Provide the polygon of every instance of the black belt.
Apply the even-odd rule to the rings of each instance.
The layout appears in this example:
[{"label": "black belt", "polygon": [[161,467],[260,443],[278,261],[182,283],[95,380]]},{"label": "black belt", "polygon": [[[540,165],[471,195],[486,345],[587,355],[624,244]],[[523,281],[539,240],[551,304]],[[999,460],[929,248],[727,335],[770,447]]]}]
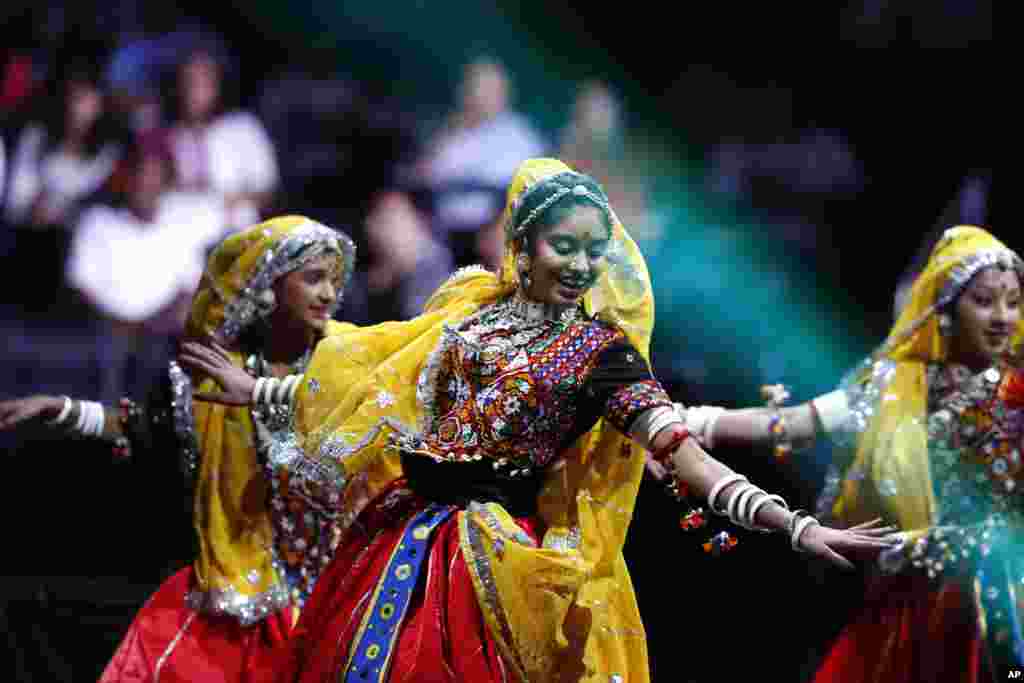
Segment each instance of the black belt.
[{"label": "black belt", "polygon": [[401,457],[403,469],[410,488],[416,493],[432,502],[455,505],[464,508],[472,501],[500,503],[512,517],[533,517],[537,511],[537,501],[542,481],[539,471],[511,476],[507,467],[495,469],[493,460],[486,458],[474,461],[436,461],[427,456],[403,453]]}]

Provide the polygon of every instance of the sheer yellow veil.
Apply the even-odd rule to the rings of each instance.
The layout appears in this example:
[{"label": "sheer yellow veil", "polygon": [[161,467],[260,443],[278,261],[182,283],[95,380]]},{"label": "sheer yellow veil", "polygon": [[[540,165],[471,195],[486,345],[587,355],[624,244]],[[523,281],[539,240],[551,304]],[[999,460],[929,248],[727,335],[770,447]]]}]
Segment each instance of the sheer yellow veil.
[{"label": "sheer yellow veil", "polygon": [[[194,524],[199,542],[199,556],[194,563],[197,590],[192,597],[196,607],[237,617],[247,624],[289,604],[289,597],[272,564],[272,534],[267,505],[267,483],[256,456],[253,426],[248,408],[196,401],[191,404],[198,450],[201,455],[195,486]],[[301,216],[281,216],[256,225],[227,237],[209,256],[207,267],[193,302],[185,333],[194,337],[212,337],[233,349],[239,335],[274,308],[272,285],[279,278],[325,252],[337,256],[339,265],[334,277],[339,297],[353,269],[354,247],[346,235]],[[196,391],[204,392],[218,389],[212,377],[194,377]],[[324,334],[331,336],[353,326],[330,321]],[[244,365],[242,351],[229,352],[236,364]],[[191,401],[179,395],[174,399],[183,404]]]},{"label": "sheer yellow veil", "polygon": [[[913,534],[931,525],[935,516],[935,502],[929,463],[927,428],[927,364],[948,360],[950,338],[940,330],[939,316],[951,306],[973,276],[985,268],[999,264],[1024,272],[1019,257],[988,232],[974,226],[957,226],[946,231],[933,249],[926,267],[913,284],[908,300],[886,341],[873,356],[871,368],[858,378],[859,391],[867,390],[874,398],[863,414],[866,419],[855,445],[854,457],[832,509],[833,516],[845,524],[858,523],[879,515]],[[1016,351],[1024,335],[1023,322],[1018,324],[1011,344]]]},{"label": "sheer yellow veil", "polygon": [[[548,471],[538,507],[547,529],[541,548],[525,542],[511,517],[496,503],[474,506],[458,515],[461,546],[471,570],[483,614],[508,663],[527,681],[607,681],[616,673],[631,681],[648,680],[645,639],[630,580],[621,552],[643,470],[643,451],[602,420]],[[480,308],[512,294],[517,286],[515,241],[507,240],[503,266],[497,274],[476,266],[456,273],[429,300],[422,315],[410,321],[387,323],[325,339],[318,345],[297,400],[294,435],[305,456],[334,471],[339,481],[365,472],[371,496],[402,474],[399,459],[388,437],[395,431],[414,432],[423,412],[423,393],[417,394],[417,384],[438,343],[445,325],[453,325]],[[613,213],[612,243],[606,268],[583,301],[586,312],[620,328],[646,359],[655,315],[648,270],[637,246]],[[519,198],[539,181],[572,170],[556,159],[532,159],[522,164],[508,190],[504,221],[511,223]]]}]

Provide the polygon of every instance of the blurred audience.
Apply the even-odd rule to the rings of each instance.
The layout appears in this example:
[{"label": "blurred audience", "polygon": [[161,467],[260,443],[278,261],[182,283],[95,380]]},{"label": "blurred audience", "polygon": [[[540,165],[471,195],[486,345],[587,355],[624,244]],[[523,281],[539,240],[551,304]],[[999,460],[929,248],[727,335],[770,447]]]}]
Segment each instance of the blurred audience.
[{"label": "blurred audience", "polygon": [[162,138],[155,136],[133,146],[124,163],[124,200],[116,205],[95,205],[84,211],[75,231],[67,267],[67,280],[105,316],[126,327],[139,326],[159,333],[176,334],[182,327],[189,299],[201,276],[207,251],[224,235],[225,218],[222,206],[216,199],[206,194],[173,190],[170,185],[172,166],[168,147]]},{"label": "blurred audience", "polygon": [[647,208],[645,175],[631,152],[622,118],[622,104],[607,84],[600,81],[587,81],[580,85],[574,101],[571,118],[563,132],[558,156],[574,168],[590,175],[602,183],[618,216],[638,241],[654,241],[660,236]]},{"label": "blurred audience", "polygon": [[214,193],[225,203],[230,226],[240,228],[258,222],[264,209],[269,206],[279,182],[279,173],[274,146],[262,123],[255,115],[240,109],[230,110],[224,96],[224,63],[211,51],[201,49],[193,52],[180,64],[178,75],[178,120],[172,128],[170,140],[175,166],[176,182],[184,189]]},{"label": "blurred audience", "polygon": [[5,210],[7,222],[18,225],[49,226],[71,225],[83,202],[99,191],[110,177],[121,152],[123,139],[107,108],[97,72],[82,58],[45,91],[51,94],[45,98],[40,114],[20,132],[12,152]]},{"label": "blurred audience", "polygon": [[433,237],[428,223],[405,193],[394,191],[380,193],[373,201],[365,223],[366,242],[368,246],[367,267],[357,272],[345,295],[342,313],[345,320],[361,324],[370,324],[383,321],[409,319],[420,314],[428,298],[453,270],[451,253]]},{"label": "blurred audience", "polygon": [[458,265],[466,265],[479,260],[475,251],[477,233],[500,213],[504,202],[504,189],[511,180],[518,165],[524,159],[543,155],[549,148],[524,116],[512,110],[511,83],[505,68],[496,61],[481,59],[466,65],[458,92],[458,105],[440,130],[428,144],[426,151],[415,167],[416,180],[430,189],[434,197],[434,225],[448,240]]}]

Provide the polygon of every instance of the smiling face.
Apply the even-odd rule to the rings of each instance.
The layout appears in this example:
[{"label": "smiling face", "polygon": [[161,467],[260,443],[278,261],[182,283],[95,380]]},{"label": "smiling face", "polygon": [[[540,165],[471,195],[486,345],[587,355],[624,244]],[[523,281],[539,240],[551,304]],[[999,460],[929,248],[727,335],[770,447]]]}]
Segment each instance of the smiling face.
[{"label": "smiling face", "polygon": [[575,207],[559,222],[538,231],[531,244],[532,255],[530,272],[531,284],[525,295],[535,301],[561,306],[576,303],[597,280],[605,265],[607,251],[610,241],[610,232],[604,211],[595,206],[580,205]]},{"label": "smiling face", "polygon": [[954,341],[954,354],[958,359],[971,365],[986,365],[1009,351],[1011,338],[1021,318],[1020,304],[1021,296],[1021,284],[1016,271],[991,267],[983,270],[974,277],[959,297],[955,305],[956,333]]},{"label": "smiling face", "polygon": [[337,298],[336,279],[339,266],[338,259],[334,255],[324,254],[314,259],[301,268],[291,272],[278,280],[273,287],[278,305],[275,314],[286,318],[291,327],[300,326],[317,333],[323,332],[331,314],[331,308]]}]

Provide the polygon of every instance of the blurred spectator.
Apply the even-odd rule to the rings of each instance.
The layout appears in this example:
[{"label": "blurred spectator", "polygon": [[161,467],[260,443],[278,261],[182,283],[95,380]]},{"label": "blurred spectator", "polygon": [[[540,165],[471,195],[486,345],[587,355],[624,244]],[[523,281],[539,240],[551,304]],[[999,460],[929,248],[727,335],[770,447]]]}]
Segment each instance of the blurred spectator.
[{"label": "blurred spectator", "polygon": [[500,272],[503,263],[504,253],[505,225],[500,218],[493,221],[478,233],[476,250],[480,258],[480,264],[496,273]]},{"label": "blurred spectator", "polygon": [[53,94],[46,98],[41,115],[23,129],[12,152],[5,212],[8,221],[15,224],[30,224],[34,226],[69,225],[73,223],[81,203],[101,188],[111,175],[121,153],[120,134],[106,107],[106,103],[96,71],[83,61],[73,65],[61,82],[46,90]]},{"label": "blurred spectator", "polygon": [[597,179],[605,189],[618,217],[628,228],[635,239],[642,241],[653,240],[658,237],[655,221],[651,220],[647,207],[644,175],[629,153],[623,124],[621,103],[606,83],[590,80],[579,87],[573,107],[571,120],[564,131],[558,156],[574,168]]},{"label": "blurred spectator", "polygon": [[184,189],[211,192],[217,195],[225,202],[231,227],[239,228],[257,222],[272,199],[279,182],[279,172],[273,145],[262,123],[251,113],[240,110],[228,111],[223,92],[223,64],[210,50],[196,50],[181,64],[178,74],[179,120],[171,131],[171,146],[178,184]]},{"label": "blurred spectator", "polygon": [[433,238],[428,224],[405,193],[391,191],[378,195],[372,204],[365,226],[369,255],[368,269],[357,272],[345,296],[343,314],[346,320],[360,324],[409,319],[420,314],[428,298],[453,270],[452,258],[447,249]]},{"label": "blurred spectator", "polygon": [[442,129],[430,143],[425,156],[418,162],[416,170],[419,182],[426,184],[434,194],[435,225],[448,237],[458,266],[476,262],[476,234],[500,213],[504,202],[504,189],[511,180],[517,167],[524,159],[543,155],[548,148],[523,116],[510,109],[510,80],[503,66],[491,60],[477,60],[466,66],[459,90],[459,104]]},{"label": "blurred spectator", "polygon": [[0,113],[11,111],[15,110],[28,100],[35,88],[34,65],[30,55],[20,51],[12,51],[4,64],[2,75],[0,75]]},{"label": "blurred spectator", "polygon": [[206,251],[224,235],[225,218],[220,202],[206,194],[170,191],[171,160],[166,144],[160,138],[152,138],[135,146],[126,160],[126,198],[123,206],[93,206],[84,211],[72,242],[67,272],[69,284],[80,291],[106,316],[127,327],[141,327],[162,333],[176,333],[183,323],[189,299],[202,274]]}]

